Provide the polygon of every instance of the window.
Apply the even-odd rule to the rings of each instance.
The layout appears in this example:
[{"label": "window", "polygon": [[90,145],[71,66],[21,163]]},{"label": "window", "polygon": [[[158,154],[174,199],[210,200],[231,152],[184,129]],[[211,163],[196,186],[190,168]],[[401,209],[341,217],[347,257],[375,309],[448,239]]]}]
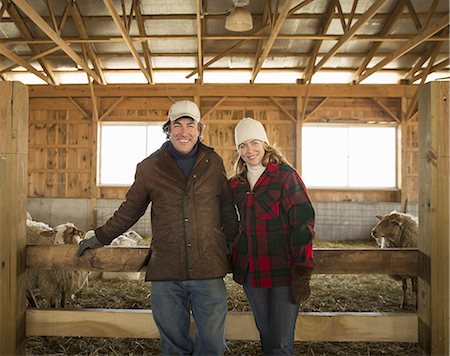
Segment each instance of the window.
[{"label": "window", "polygon": [[166,136],[162,130],[162,123],[141,124],[103,123],[100,126],[99,179],[100,185],[130,185],[134,180],[134,176],[137,164],[161,146],[166,140]]},{"label": "window", "polygon": [[302,132],[302,177],[308,187],[320,187],[369,188],[396,188],[396,127],[363,126],[314,126],[304,125]]}]

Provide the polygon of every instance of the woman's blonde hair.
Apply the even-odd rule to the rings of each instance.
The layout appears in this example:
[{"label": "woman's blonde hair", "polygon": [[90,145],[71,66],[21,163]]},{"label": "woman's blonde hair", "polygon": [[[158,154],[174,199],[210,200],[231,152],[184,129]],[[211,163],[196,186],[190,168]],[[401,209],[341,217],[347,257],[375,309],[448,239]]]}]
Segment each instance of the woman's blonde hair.
[{"label": "woman's blonde hair", "polygon": [[[267,144],[266,142],[261,141],[265,152],[262,162],[263,166],[267,167],[269,163],[282,163],[291,166],[291,165],[278,148],[274,145]],[[237,154],[238,156],[235,162],[233,167],[235,176],[244,177],[247,172],[247,167],[245,162],[240,155],[238,151]]]}]

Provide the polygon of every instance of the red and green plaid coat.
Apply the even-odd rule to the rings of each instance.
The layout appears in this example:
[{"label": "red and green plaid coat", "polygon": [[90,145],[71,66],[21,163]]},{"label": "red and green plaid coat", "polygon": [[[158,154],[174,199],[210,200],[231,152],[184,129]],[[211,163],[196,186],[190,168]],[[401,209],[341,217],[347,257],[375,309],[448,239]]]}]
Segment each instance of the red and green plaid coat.
[{"label": "red and green plaid coat", "polygon": [[297,172],[290,166],[283,164],[269,164],[251,191],[246,178],[234,177],[230,180],[230,187],[233,193],[235,205],[239,208],[240,222],[240,231],[233,242],[232,251],[233,279],[241,285],[249,268],[252,275],[252,286],[258,288],[269,288],[283,286],[289,286],[291,282],[291,270],[292,266],[314,269],[314,264],[312,242],[314,235],[314,210],[302,180]]}]

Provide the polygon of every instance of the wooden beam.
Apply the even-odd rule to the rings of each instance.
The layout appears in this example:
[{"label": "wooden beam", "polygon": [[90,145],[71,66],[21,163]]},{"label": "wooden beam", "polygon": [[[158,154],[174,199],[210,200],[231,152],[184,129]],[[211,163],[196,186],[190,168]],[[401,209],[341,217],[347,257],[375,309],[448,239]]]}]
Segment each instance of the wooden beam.
[{"label": "wooden beam", "polygon": [[[60,49],[58,46],[56,46],[45,51],[32,56],[24,59],[27,63],[28,63],[46,56]],[[8,72],[15,68],[19,66],[19,64],[15,64],[1,70],[0,73],[1,74]]]},{"label": "wooden beam", "polygon": [[[264,26],[266,25],[271,27],[272,29],[273,25],[271,9],[270,1],[264,1],[264,8],[263,13],[262,20],[261,24]],[[263,49],[264,39],[259,39],[256,47],[255,56],[254,67],[253,65],[252,73],[256,66],[260,57],[261,57]]]},{"label": "wooden beam", "polygon": [[[291,97],[305,94],[306,86],[295,84],[235,84],[231,86],[227,84],[160,84],[156,87],[143,84],[111,84],[106,87],[98,86],[95,90],[98,97],[118,97],[122,96],[133,97],[184,97],[198,95],[202,97],[214,96],[245,97],[250,93],[255,97]],[[384,98],[395,97],[413,97],[416,85],[401,85],[397,84],[383,85],[372,84],[368,85],[317,84],[311,84],[310,97],[380,97]],[[43,97],[51,98],[72,96],[73,97],[91,97],[88,88],[84,85],[67,85],[55,87],[38,85],[29,85],[30,98]]]},{"label": "wooden beam", "polygon": [[[27,336],[39,336],[102,337],[137,338],[159,338],[159,333],[153,318],[152,310],[121,310],[99,309],[63,310],[51,310],[27,309]],[[296,324],[295,341],[349,341],[356,342],[360,341],[409,342],[417,342],[417,316],[412,313],[299,313]],[[259,334],[251,312],[228,312],[225,335],[226,339],[235,340],[248,340],[259,341]],[[192,329],[194,325],[193,319],[191,325]],[[72,327],[75,323],[78,327]]]},{"label": "wooden beam", "polygon": [[68,98],[77,108],[84,116],[85,117],[89,117],[89,115],[87,111],[72,97],[70,95]]},{"label": "wooden beam", "polygon": [[337,10],[338,14],[341,24],[343,32],[345,32],[346,31],[348,27],[345,21],[345,18],[343,12],[342,7],[339,0],[337,0],[335,6]]},{"label": "wooden beam", "polygon": [[48,84],[53,84],[49,77],[42,73],[37,70],[32,66],[25,60],[17,55],[16,54],[0,44],[0,54],[2,54],[9,59],[15,63],[23,67],[32,73],[40,78]]},{"label": "wooden beam", "polygon": [[419,264],[419,298],[418,311],[419,323],[418,342],[422,353],[430,355],[450,355],[450,349],[450,251],[450,154],[449,81],[427,83],[420,91],[419,96],[419,175],[420,179],[419,206],[419,249],[421,257]]},{"label": "wooden beam", "polygon": [[[142,49],[146,65],[146,69],[150,78],[150,84],[154,84],[154,77],[152,61],[151,57],[150,52],[149,46],[147,41],[143,41],[145,42],[141,42]],[[132,8],[135,8],[136,22],[138,26],[139,34],[142,36],[146,36],[146,31],[143,20],[141,10],[141,0],[133,0],[133,4]],[[132,16],[129,17],[132,18]]]},{"label": "wooden beam", "polygon": [[[429,73],[431,73],[445,69],[449,70],[448,69],[447,67],[450,65],[449,57],[448,57],[433,65],[429,71]],[[411,83],[413,83],[418,80],[422,78],[424,76],[423,73],[429,69],[425,68],[422,72],[420,72],[415,76],[410,79]]]},{"label": "wooden beam", "polygon": [[228,97],[224,96],[211,108],[211,109],[202,116],[202,119],[204,119],[217,109]]},{"label": "wooden beam", "polygon": [[430,7],[426,16],[426,17],[423,28],[427,28],[434,12],[436,8],[439,1],[440,0],[433,0],[433,1],[430,5]]},{"label": "wooden beam", "polygon": [[[392,13],[390,18],[388,19],[379,33],[379,35],[384,36],[388,35],[396,21],[397,21],[404,8],[405,4],[404,0],[400,0],[402,1],[398,1]],[[377,52],[381,46],[382,42],[373,43],[371,47],[353,76],[353,78],[358,84],[360,74],[364,71],[369,63]]]},{"label": "wooden beam", "polygon": [[203,47],[202,34],[203,36],[202,29],[202,21],[201,16],[202,10],[201,5],[202,7],[202,2],[201,0],[197,0],[196,3],[196,17],[197,51],[197,63],[198,83],[201,84],[203,83]]},{"label": "wooden beam", "polygon": [[395,51],[390,55],[386,57],[382,60],[376,65],[370,69],[365,71],[360,77],[360,82],[366,78],[385,66],[387,64],[396,59],[420,45],[427,38],[429,38],[444,28],[449,25],[449,15],[447,15],[442,17],[438,22],[431,26],[425,29],[419,34]]},{"label": "wooden beam", "polygon": [[[82,39],[88,39],[89,36],[84,23],[80,12],[77,3],[71,0],[67,0],[66,4],[70,10],[72,19],[79,34]],[[98,75],[101,81],[99,84],[106,85],[107,83],[106,78],[104,74],[99,60],[95,51],[94,44],[90,43],[82,44],[93,66],[95,71]]]},{"label": "wooden beam", "polygon": [[108,109],[98,120],[101,121],[107,117],[108,117],[111,112],[115,110],[115,108],[127,97],[123,96],[121,97],[111,105]]},{"label": "wooden beam", "polygon": [[434,47],[430,46],[417,58],[417,60],[415,63],[408,72],[404,75],[403,79],[410,80],[424,64],[430,58],[432,51],[433,53],[433,48]]},{"label": "wooden beam", "polygon": [[396,121],[397,123],[401,123],[401,120],[393,113],[381,102],[376,98],[370,98],[376,105],[390,117]]},{"label": "wooden beam", "polygon": [[[17,28],[23,37],[30,40],[35,40],[32,34],[24,22],[22,17],[19,13],[14,5],[8,7],[8,12]],[[51,80],[52,84],[59,85],[60,83],[46,59],[39,57],[38,61],[47,76]],[[30,43],[28,46],[34,55],[40,54],[41,50],[38,45]]]},{"label": "wooden beam", "polygon": [[271,96],[269,97],[274,104],[292,121],[295,123],[297,122],[296,118],[282,105],[273,97]]},{"label": "wooden beam", "polygon": [[325,97],[309,114],[304,117],[304,121],[307,121],[320,107],[324,105],[329,98],[330,97]]},{"label": "wooden beam", "polygon": [[326,62],[336,54],[339,49],[351,39],[360,28],[364,25],[373,17],[380,7],[384,5],[387,0],[376,0],[374,4],[365,12],[363,16],[359,18],[357,22],[345,32],[343,36],[340,39],[331,49],[320,61],[314,68],[315,72],[319,70]]},{"label": "wooden beam", "polygon": [[103,0],[105,5],[107,8],[114,22],[119,30],[127,45],[130,50],[133,57],[144,75],[149,83],[152,83],[152,79],[146,69],[142,62],[139,54],[135,48],[133,42],[130,37],[126,28],[125,27],[116,11],[114,6],[111,0]]},{"label": "wooden beam", "polygon": [[89,75],[93,77],[97,82],[101,83],[101,81],[97,74],[89,68],[87,64],[80,58],[60,36],[60,35],[53,30],[33,8],[28,4],[26,0],[11,0],[35,23],[37,27],[41,30],[49,37],[77,64]]},{"label": "wooden beam", "polygon": [[68,7],[66,2],[66,5],[62,15],[60,18],[60,21],[58,25],[58,30],[56,32],[59,34],[61,34],[63,28],[67,19],[69,10],[69,5]]},{"label": "wooden beam", "polygon": [[50,3],[50,0],[45,0],[46,4],[50,17],[52,21],[51,21],[53,25],[55,31],[58,31],[58,26],[55,15],[53,11],[53,9]]},{"label": "wooden beam", "polygon": [[270,36],[267,41],[265,45],[264,50],[255,67],[252,73],[251,83],[254,83],[257,75],[269,53],[276,39],[287,16],[291,6],[292,0],[286,0],[282,9],[271,32]]},{"label": "wooden beam", "polygon": [[347,22],[347,26],[346,30],[348,30],[352,25],[353,20],[355,16],[356,10],[358,4],[358,0],[354,0],[353,2],[351,11]]},{"label": "wooden beam", "polygon": [[[59,246],[27,246],[27,268],[41,268],[45,269],[58,268],[117,272],[126,272],[137,271],[148,252],[148,247],[105,247],[94,250],[88,250],[80,259],[76,258],[77,246],[63,245]],[[406,274],[417,275],[418,252],[414,249],[314,249],[317,266],[314,273],[323,274],[333,273],[338,274],[364,274],[368,273],[391,274]]]},{"label": "wooden beam", "polygon": [[422,30],[422,26],[419,18],[418,17],[411,0],[406,0],[406,5],[413,21],[417,30],[420,31]]},{"label": "wooden beam", "polygon": [[25,259],[26,229],[25,224],[27,200],[27,166],[28,144],[28,112],[29,104],[27,87],[19,82],[0,82],[0,227],[0,264],[0,355],[25,355],[25,296],[26,282]]},{"label": "wooden beam", "polygon": [[407,119],[409,119],[416,110],[417,105],[418,101],[419,92],[421,88],[425,83],[427,77],[435,61],[440,50],[440,48],[442,44],[440,43],[436,43],[431,54],[429,62],[427,68],[422,72],[421,73],[421,81],[413,98],[410,104],[407,114]]},{"label": "wooden beam", "polygon": [[[303,77],[307,85],[310,81],[314,73],[314,67],[316,62],[317,56],[323,41],[318,39],[314,44],[311,54],[305,69],[303,73]],[[319,27],[318,34],[323,35],[327,32],[333,18],[335,11],[336,0],[330,0],[328,8],[323,18]],[[305,101],[307,102],[307,98],[303,102],[303,109],[304,109],[306,104]],[[304,120],[304,110],[302,111],[302,117]]]},{"label": "wooden beam", "polygon": [[[374,35],[354,35],[351,40],[365,42],[403,42],[411,40],[415,36],[411,35],[390,35],[385,37]],[[279,34],[277,39],[284,40],[315,40],[338,41],[342,36],[337,35],[297,34]],[[139,42],[157,40],[173,40],[177,41],[184,40],[196,40],[196,35],[173,34],[175,35],[158,35],[136,36],[129,36],[133,42]],[[85,43],[120,43],[124,42],[123,37],[113,36],[92,36],[88,39],[74,38],[65,38],[66,44]],[[268,36],[263,35],[249,34],[247,35],[204,35],[202,40],[221,41],[244,40],[255,40],[264,39]],[[37,38],[30,40],[19,38],[13,38],[11,39],[0,39],[1,43],[10,45],[15,44],[52,44],[54,41],[42,38]],[[423,40],[425,42],[448,42],[448,36],[435,36]]]},{"label": "wooden beam", "polygon": [[[244,44],[247,43],[247,40],[241,40],[216,56],[210,60],[205,64],[204,64],[202,68],[204,69],[208,67],[226,55],[232,52],[236,49],[240,47]],[[267,25],[256,32],[255,31],[255,36],[263,33],[265,29],[269,27],[269,25]],[[198,73],[198,68],[197,68],[186,76],[186,78],[189,78],[197,73]]]}]

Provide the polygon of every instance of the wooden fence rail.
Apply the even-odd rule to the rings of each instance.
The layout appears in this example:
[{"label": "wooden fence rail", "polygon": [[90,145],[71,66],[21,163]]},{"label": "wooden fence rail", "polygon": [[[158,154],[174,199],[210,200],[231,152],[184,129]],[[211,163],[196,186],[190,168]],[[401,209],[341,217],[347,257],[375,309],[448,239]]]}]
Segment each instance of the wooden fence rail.
[{"label": "wooden fence rail", "polygon": [[[26,310],[26,336],[71,336],[141,338],[158,338],[159,334],[150,310],[92,309],[68,310],[30,309]],[[295,341],[354,341],[417,342],[418,328],[417,314],[413,313],[300,313],[297,322]],[[100,271],[129,272],[137,271],[148,252],[148,247],[108,247],[88,251],[80,258],[76,257],[77,246],[26,246],[26,262],[27,268],[49,269],[54,268]],[[323,274],[402,274],[417,275],[419,252],[415,249],[314,249],[317,268],[314,273]],[[250,312],[229,312],[227,317],[226,338],[236,340],[259,340],[259,335]]]}]

